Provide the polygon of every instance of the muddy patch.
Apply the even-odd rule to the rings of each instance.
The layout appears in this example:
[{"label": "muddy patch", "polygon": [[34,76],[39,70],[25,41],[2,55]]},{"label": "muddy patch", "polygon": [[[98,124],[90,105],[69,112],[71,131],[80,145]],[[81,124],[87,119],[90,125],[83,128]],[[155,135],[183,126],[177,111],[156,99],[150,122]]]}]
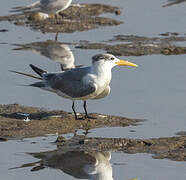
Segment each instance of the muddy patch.
[{"label": "muddy patch", "polygon": [[[44,109],[29,107],[20,106],[16,104],[11,105],[0,105],[0,137],[9,139],[14,138],[25,138],[30,137],[43,136],[49,134],[57,134],[55,133],[63,134],[73,132],[78,129],[82,129],[87,130],[89,129],[109,126],[107,127],[119,126],[123,127],[131,125],[137,126],[136,125],[143,120],[132,119],[123,117],[113,116],[93,113],[90,115],[96,118],[92,120],[86,119],[88,120],[75,120],[73,114],[68,112],[60,111],[48,111]],[[80,116],[84,116],[81,113]]]},{"label": "muddy patch", "polygon": [[[81,43],[80,44],[76,46],[76,48],[85,49],[102,49],[108,52],[118,56],[138,56],[147,55],[158,54],[171,55],[186,54],[186,47],[182,46],[178,46],[173,42],[184,42],[186,41],[186,37],[181,37],[176,35],[172,35],[168,37],[158,37],[152,38],[139,36],[127,35],[119,35],[114,38],[110,40],[105,43],[91,43],[87,42]],[[111,44],[114,43],[114,45]]]},{"label": "muddy patch", "polygon": [[[175,42],[186,42],[186,37],[182,37],[177,35],[177,33],[164,33],[160,35],[164,37],[162,38],[163,37],[147,38],[149,37],[136,36],[130,35],[132,36],[122,35],[116,36],[116,37],[106,42],[98,43],[92,43],[85,41],[71,43],[65,42],[67,43],[62,43],[55,41],[48,40],[48,41],[39,42],[35,42],[27,44],[12,44],[18,47],[13,49],[14,50],[22,50],[26,51],[28,50],[33,51],[34,49],[34,52],[41,51],[40,54],[46,56],[48,56],[46,54],[42,53],[46,48],[49,52],[51,48],[47,48],[50,47],[54,46],[59,48],[62,44],[71,45],[75,46],[75,48],[86,49],[102,49],[112,54],[119,56],[135,56],[148,55],[157,54],[172,55],[185,54],[186,52],[186,47],[174,45]],[[54,59],[54,57],[50,57],[50,59]]]},{"label": "muddy patch", "polygon": [[182,136],[186,136],[186,131],[179,131],[181,132],[177,132],[176,135]]},{"label": "muddy patch", "polygon": [[44,33],[51,32],[55,33],[59,32],[72,33],[70,32],[81,31],[86,31],[86,30],[98,28],[104,26],[112,26],[121,24],[122,22],[110,18],[102,17],[98,16],[106,13],[121,14],[118,12],[120,12],[119,8],[101,4],[82,4],[79,6],[70,6],[67,10],[63,11],[57,19],[52,15],[50,15],[48,19],[43,19],[39,18],[37,14],[32,14],[29,12],[25,12],[22,14],[15,14],[7,16],[2,16],[0,17],[0,21],[8,21],[12,22],[16,25],[28,26],[32,28],[31,29],[35,30],[39,30]]},{"label": "muddy patch", "polygon": [[152,158],[161,159],[167,158],[176,161],[186,161],[186,136],[172,137],[159,138],[145,139],[138,139],[116,138],[91,138],[84,136],[78,136],[80,135],[73,137],[72,139],[66,140],[63,138],[59,137],[57,141],[57,147],[62,150],[78,150],[93,151],[91,150],[98,151],[121,151],[127,153],[133,154],[138,153],[147,153],[154,154]]},{"label": "muddy patch", "polygon": [[[110,166],[110,170],[112,170],[110,162],[112,152],[136,153],[147,153],[154,154],[153,158],[163,159],[166,158],[176,161],[186,161],[186,136],[177,138],[173,137],[167,138],[163,138],[144,140],[119,139],[107,138],[89,138],[85,136],[76,135],[70,139],[66,139],[63,137],[59,137],[60,140],[56,143],[57,147],[55,150],[47,151],[43,152],[27,153],[38,159],[34,162],[29,163],[16,167],[10,169],[13,169],[31,167],[31,171],[37,171],[48,167],[61,170],[65,173],[75,177],[81,178],[88,178],[88,172],[86,177],[86,172],[84,167],[88,166],[91,167],[95,167],[99,163],[103,164],[105,167]],[[108,170],[107,168],[107,173],[109,173]]]},{"label": "muddy patch", "polygon": [[[65,137],[61,136],[58,137],[55,143],[58,149],[63,152],[76,151],[97,151],[101,152],[110,151],[118,151],[132,154],[139,153],[148,153],[153,154],[153,158],[163,159],[166,158],[176,161],[186,161],[186,138],[185,133],[181,133],[180,136],[174,137],[155,138],[147,139],[139,139],[117,138],[110,138],[88,137],[89,130],[93,128],[121,126],[138,125],[142,120],[131,119],[123,117],[112,116],[97,114],[93,113],[92,116],[97,118],[93,120],[75,120],[72,114],[62,111],[46,111],[45,109],[41,109],[32,107],[28,107],[20,106],[16,104],[11,105],[0,105],[0,142],[15,138],[21,138],[41,136],[58,133],[63,134],[73,132],[74,136],[70,139],[66,139]],[[84,135],[77,135],[75,131],[79,129],[85,130]],[[30,121],[24,121],[26,115]]]}]

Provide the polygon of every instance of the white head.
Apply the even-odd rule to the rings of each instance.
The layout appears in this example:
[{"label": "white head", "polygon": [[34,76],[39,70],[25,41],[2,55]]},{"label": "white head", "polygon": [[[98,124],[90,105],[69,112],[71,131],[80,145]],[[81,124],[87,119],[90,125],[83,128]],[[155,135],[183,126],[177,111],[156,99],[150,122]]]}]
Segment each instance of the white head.
[{"label": "white head", "polygon": [[110,67],[111,68],[112,68],[117,65],[122,66],[132,66],[137,67],[137,65],[133,63],[129,62],[125,60],[121,60],[115,57],[114,55],[110,54],[106,53],[108,54],[99,54],[92,57],[92,64],[98,66],[102,65],[106,66],[105,65]]}]

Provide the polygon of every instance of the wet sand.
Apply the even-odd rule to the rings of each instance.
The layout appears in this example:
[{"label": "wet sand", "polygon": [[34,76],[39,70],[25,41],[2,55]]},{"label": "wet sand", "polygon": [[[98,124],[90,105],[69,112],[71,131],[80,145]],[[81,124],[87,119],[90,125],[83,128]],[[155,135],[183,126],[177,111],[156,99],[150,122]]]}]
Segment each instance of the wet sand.
[{"label": "wet sand", "polygon": [[[28,107],[20,106],[16,104],[10,105],[0,105],[0,136],[9,139],[15,139],[42,136],[49,134],[55,134],[57,133],[62,134],[69,133],[73,132],[78,129],[82,129],[86,130],[94,128],[102,127],[106,127],[121,126],[123,127],[131,125],[136,125],[144,120],[131,119],[123,117],[113,116],[101,114],[92,113],[91,116],[95,117],[95,119],[75,120],[74,115],[70,113],[62,111],[46,111],[48,110],[32,107]],[[25,122],[26,117],[20,113],[25,113],[29,114],[28,118],[32,121]],[[78,116],[83,116],[83,113]]]},{"label": "wet sand", "polygon": [[57,141],[57,146],[62,150],[78,150],[78,151],[82,150],[89,151],[93,150],[98,151],[121,151],[127,153],[133,154],[138,153],[148,153],[153,154],[152,158],[159,159],[169,159],[175,161],[186,161],[186,137],[184,134],[183,136],[175,137],[156,138],[148,139],[139,139],[117,138],[90,138],[83,136],[76,136],[69,140],[65,140],[63,137],[59,137]]},{"label": "wet sand", "polygon": [[[0,141],[5,141],[9,139],[15,139],[26,138],[31,137],[42,136],[49,134],[57,134],[55,133],[63,134],[75,132],[79,129],[85,130],[85,134],[88,134],[89,130],[94,128],[105,127],[110,127],[121,126],[123,127],[131,125],[136,126],[143,122],[143,120],[131,119],[129,118],[113,116],[97,114],[90,114],[97,119],[75,120],[72,114],[62,111],[48,111],[43,109],[32,107],[28,107],[20,106],[16,104],[10,105],[0,105]],[[126,153],[149,153],[153,154],[153,158],[161,159],[166,158],[177,161],[186,161],[186,137],[184,132],[179,132],[180,136],[163,138],[141,139],[115,138],[88,138],[90,137],[76,135],[71,139],[66,140],[66,139],[60,135],[56,141],[58,147],[67,150],[90,150],[94,149],[96,151],[122,151]],[[27,122],[24,122],[25,116],[19,113],[28,113],[31,121]]]},{"label": "wet sand", "polygon": [[60,14],[60,16],[58,16],[57,21],[54,16],[55,15],[49,15],[49,18],[45,19],[42,19],[38,13],[31,13],[27,12],[9,15],[7,16],[2,16],[0,17],[0,21],[8,21],[12,22],[16,25],[21,26],[28,26],[33,30],[37,30],[42,32],[43,33],[57,33],[61,32],[70,33],[77,31],[86,31],[92,29],[94,29],[105,26],[114,26],[119,25],[124,22],[122,22],[114,19],[102,17],[98,16],[106,13],[110,13],[118,15],[120,14],[120,11],[118,7],[113,7],[109,5],[99,4],[82,4],[79,6],[72,6],[67,9]]},{"label": "wet sand", "polygon": [[[169,36],[167,37],[153,37],[155,38],[148,37],[129,35],[118,35],[113,38],[106,43],[90,43],[88,42],[84,43],[80,43],[80,44],[76,46],[76,48],[85,49],[101,49],[118,56],[140,56],[157,54],[170,55],[186,54],[186,47],[176,45],[175,42],[184,42],[186,41],[186,37],[184,36],[178,36],[178,34],[173,34],[165,33],[167,34],[163,34],[163,36]],[[112,45],[108,43],[114,42],[117,44]]]}]

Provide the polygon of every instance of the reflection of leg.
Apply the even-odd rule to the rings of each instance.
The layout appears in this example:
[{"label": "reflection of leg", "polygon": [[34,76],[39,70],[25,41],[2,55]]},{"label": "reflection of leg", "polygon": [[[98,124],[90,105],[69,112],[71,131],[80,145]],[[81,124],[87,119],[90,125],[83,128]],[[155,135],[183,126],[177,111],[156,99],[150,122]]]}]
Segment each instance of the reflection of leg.
[{"label": "reflection of leg", "polygon": [[79,130],[76,129],[73,134],[74,134],[73,137],[76,137],[77,135],[77,131]]},{"label": "reflection of leg", "polygon": [[57,25],[58,21],[58,16],[59,15],[55,14],[55,22]]},{"label": "reflection of leg", "polygon": [[85,132],[82,133],[86,136],[85,137],[91,132],[89,132],[89,128],[88,127],[85,131]]},{"label": "reflection of leg", "polygon": [[77,116],[74,105],[74,100],[72,104],[72,109],[74,113],[75,119],[77,120],[78,119]]},{"label": "reflection of leg", "polygon": [[55,36],[55,41],[59,40],[58,39],[58,36],[59,32],[57,32]]},{"label": "reflection of leg", "polygon": [[85,113],[85,120],[87,118],[92,119],[96,119],[93,117],[89,116],[86,108],[86,101],[84,101],[84,105],[83,105]]}]

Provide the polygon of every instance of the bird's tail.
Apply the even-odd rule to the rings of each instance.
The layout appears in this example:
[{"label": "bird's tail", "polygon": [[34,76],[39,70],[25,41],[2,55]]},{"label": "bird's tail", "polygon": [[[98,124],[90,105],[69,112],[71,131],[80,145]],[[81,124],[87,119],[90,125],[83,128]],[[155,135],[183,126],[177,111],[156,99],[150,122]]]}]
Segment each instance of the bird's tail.
[{"label": "bird's tail", "polygon": [[35,76],[31,74],[21,72],[12,70],[9,71],[11,72],[19,74],[30,77],[41,80],[44,80],[42,79],[42,75],[43,73],[47,73],[47,72],[31,64],[30,65],[30,66],[34,72],[36,72],[40,77]]},{"label": "bird's tail", "polygon": [[30,65],[30,66],[34,72],[36,72],[41,78],[43,73],[47,73],[47,72],[31,64]]},{"label": "bird's tail", "polygon": [[37,79],[42,80],[42,78],[35,76],[31,74],[21,72],[12,70],[9,71],[11,72],[23,75],[29,77],[31,77]]},{"label": "bird's tail", "polygon": [[[12,70],[9,71],[11,72],[22,75],[33,78],[40,80],[44,80],[42,79],[42,73],[46,72],[47,71],[42,71],[44,70],[38,68],[35,66],[31,64],[30,66],[37,74],[41,76],[41,77],[38,77],[31,74],[21,72]],[[31,86],[35,87],[44,88],[45,87],[45,83],[42,81],[41,81],[31,84],[25,86]]]},{"label": "bird's tail", "polygon": [[45,88],[46,86],[46,84],[42,81],[38,82],[32,84],[29,84],[29,86],[41,88]]},{"label": "bird's tail", "polygon": [[14,12],[25,11],[37,8],[40,6],[40,1],[38,1],[34,3],[26,6],[13,7],[11,11],[9,12]]}]

